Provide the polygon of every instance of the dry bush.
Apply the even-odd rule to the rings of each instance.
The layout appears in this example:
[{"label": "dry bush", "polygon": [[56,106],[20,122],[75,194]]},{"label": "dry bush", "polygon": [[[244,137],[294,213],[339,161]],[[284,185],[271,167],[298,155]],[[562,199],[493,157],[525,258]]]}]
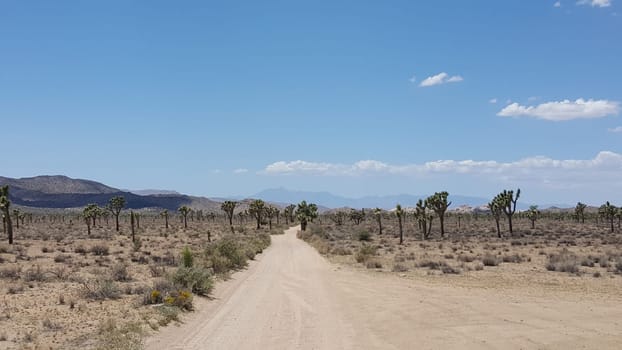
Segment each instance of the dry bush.
[{"label": "dry bush", "polygon": [[549,255],[547,264],[546,269],[550,271],[565,272],[574,274],[578,274],[579,270],[580,258],[574,253],[565,248],[558,253]]}]

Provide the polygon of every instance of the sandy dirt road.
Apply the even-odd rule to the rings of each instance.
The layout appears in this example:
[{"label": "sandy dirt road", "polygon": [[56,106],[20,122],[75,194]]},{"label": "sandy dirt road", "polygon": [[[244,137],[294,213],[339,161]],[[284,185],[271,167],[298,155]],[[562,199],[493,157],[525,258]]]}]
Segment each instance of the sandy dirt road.
[{"label": "sandy dirt road", "polygon": [[332,265],[304,242],[296,238],[296,228],[291,228],[285,235],[273,236],[273,245],[246,270],[235,274],[231,280],[219,284],[214,293],[214,300],[200,302],[200,311],[195,313],[181,326],[170,326],[146,341],[148,349],[436,349],[622,349],[622,306],[619,299],[609,300],[570,295],[558,296],[525,296],[521,294],[498,293],[495,289],[468,288],[421,284],[416,280],[401,278],[392,274],[367,273]]}]

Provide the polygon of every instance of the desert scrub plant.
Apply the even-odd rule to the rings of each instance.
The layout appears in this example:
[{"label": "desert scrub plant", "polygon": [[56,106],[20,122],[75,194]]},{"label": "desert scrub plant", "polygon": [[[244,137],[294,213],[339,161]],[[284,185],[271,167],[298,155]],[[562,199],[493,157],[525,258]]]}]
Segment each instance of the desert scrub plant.
[{"label": "desert scrub plant", "polygon": [[549,271],[566,272],[574,274],[579,274],[579,266],[580,260],[578,256],[565,248],[558,253],[549,254],[547,263],[546,268]]},{"label": "desert scrub plant", "polygon": [[128,266],[124,263],[118,263],[113,266],[112,267],[110,272],[112,280],[119,282],[128,282],[132,280],[132,278],[128,270]]},{"label": "desert scrub plant", "polygon": [[93,255],[100,256],[105,256],[109,255],[109,248],[107,245],[101,244],[95,244],[97,245],[93,245],[90,249],[90,251]]},{"label": "desert scrub plant", "polygon": [[376,247],[371,245],[363,244],[355,254],[355,259],[357,263],[365,263],[372,257],[376,254]]},{"label": "desert scrub plant", "polygon": [[363,241],[367,242],[371,241],[371,235],[369,231],[365,230],[358,232],[358,239],[359,241]]},{"label": "desert scrub plant", "polygon": [[99,279],[82,282],[82,291],[84,296],[88,299],[95,300],[118,299],[121,297],[121,292],[117,285],[110,279],[107,278],[103,279]]},{"label": "desert scrub plant", "polygon": [[45,275],[45,272],[42,270],[40,265],[35,265],[37,266],[32,267],[26,271],[23,277],[24,281],[29,282],[45,282],[47,279]]},{"label": "desert scrub plant", "polygon": [[96,348],[98,350],[139,350],[143,349],[143,337],[144,333],[140,324],[135,322],[129,322],[119,326],[114,319],[108,319],[102,323],[99,330],[98,341]]},{"label": "desert scrub plant", "polygon": [[208,269],[197,267],[193,267],[189,268],[185,267],[179,267],[169,278],[171,282],[182,289],[186,289],[200,296],[207,296],[212,290],[214,285],[212,276]]},{"label": "desert scrub plant", "polygon": [[185,247],[182,251],[181,257],[182,262],[182,266],[186,268],[192,268],[194,259],[193,254],[189,248],[190,247]]},{"label": "desert scrub plant", "polygon": [[498,266],[500,262],[498,258],[495,256],[491,254],[487,254],[482,258],[482,262],[484,266]]},{"label": "desert scrub plant", "polygon": [[178,290],[180,291],[175,291],[171,293],[166,297],[164,299],[164,303],[167,305],[176,307],[182,310],[191,311],[193,310],[192,297],[192,293],[186,290]]}]

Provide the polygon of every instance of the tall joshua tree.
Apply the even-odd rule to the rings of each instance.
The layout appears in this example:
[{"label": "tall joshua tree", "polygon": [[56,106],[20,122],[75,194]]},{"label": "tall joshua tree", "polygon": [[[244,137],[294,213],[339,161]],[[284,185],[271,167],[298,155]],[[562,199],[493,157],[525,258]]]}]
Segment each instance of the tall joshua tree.
[{"label": "tall joshua tree", "polygon": [[262,218],[263,218],[265,214],[266,206],[265,202],[262,200],[258,199],[251,202],[248,210],[250,215],[251,214],[256,220],[257,225],[256,229],[259,230],[261,227]]},{"label": "tall joshua tree", "polygon": [[288,224],[291,222],[293,225],[294,221],[294,214],[296,207],[295,205],[291,204],[284,208],[283,213],[286,219],[286,224]]},{"label": "tall joshua tree", "polygon": [[108,203],[107,208],[111,213],[111,214],[115,216],[115,228],[118,233],[119,230],[119,217],[121,210],[125,207],[126,203],[125,197],[121,196],[115,196],[110,199]]},{"label": "tall joshua tree", "polygon": [[532,204],[526,214],[528,218],[531,222],[531,228],[534,229],[535,227],[535,222],[538,218],[540,214],[540,211],[538,210],[538,206]]},{"label": "tall joshua tree", "polygon": [[415,212],[415,217],[422,232],[422,236],[424,240],[429,238],[429,233],[427,227],[427,211],[426,213],[427,205],[427,199],[426,201],[419,199],[416,205]]},{"label": "tall joshua tree", "polygon": [[8,240],[9,244],[13,244],[13,230],[10,212],[9,188],[10,186],[6,185],[0,188],[0,209],[4,216],[4,220],[5,230],[8,235]]},{"label": "tall joshua tree", "polygon": [[441,237],[444,237],[445,232],[444,231],[444,218],[447,208],[453,203],[447,201],[448,197],[448,192],[444,191],[442,192],[436,192],[433,196],[428,197],[427,201],[428,205],[437,215],[439,217],[441,233]]},{"label": "tall joshua tree", "polygon": [[168,217],[169,219],[169,214],[167,209],[166,209],[159,214],[165,218],[165,229],[168,230],[169,226]]},{"label": "tall joshua tree", "polygon": [[488,208],[489,208],[494,219],[495,220],[498,238],[501,238],[500,223],[500,219],[503,212],[502,204],[499,202],[498,198],[495,197],[489,204],[488,202]]},{"label": "tall joshua tree", "polygon": [[610,223],[610,228],[611,232],[614,232],[614,220],[617,210],[617,209],[613,204],[612,206],[608,200],[606,203],[599,208],[599,212],[603,217],[605,219]]},{"label": "tall joshua tree", "polygon": [[402,221],[404,213],[404,212],[400,204],[398,204],[397,203],[395,212],[398,219],[399,232],[399,236],[400,240],[399,243],[400,245],[403,244],[403,228]]},{"label": "tall joshua tree", "polygon": [[225,213],[229,222],[230,227],[233,232],[233,224],[232,220],[233,220],[234,211],[238,203],[239,202],[233,201],[224,201],[226,202],[222,203],[221,208]]},{"label": "tall joshua tree", "polygon": [[265,210],[265,215],[268,219],[269,227],[270,231],[272,228],[272,219],[279,214],[279,210],[275,207],[271,206],[267,206]]},{"label": "tall joshua tree", "polygon": [[91,233],[91,227],[96,225],[95,224],[95,218],[98,214],[99,208],[96,204],[88,204],[83,210],[83,211],[82,215],[84,219],[87,226],[87,234],[90,235]]},{"label": "tall joshua tree", "polygon": [[192,212],[192,209],[186,206],[181,206],[181,207],[177,209],[182,216],[184,224],[184,228],[187,229],[187,219],[188,215]]},{"label": "tall joshua tree", "polygon": [[15,218],[16,225],[16,229],[18,229],[20,228],[19,224],[20,216],[20,210],[18,209],[14,209],[13,212],[13,214]]},{"label": "tall joshua tree", "polygon": [[578,222],[580,220],[583,225],[585,221],[585,210],[587,206],[587,205],[581,202],[578,202],[575,208],[575,216]]},{"label": "tall joshua tree", "polygon": [[373,214],[376,219],[379,229],[379,235],[382,235],[382,209],[378,208],[376,208],[373,210]]},{"label": "tall joshua tree", "polygon": [[513,234],[512,217],[516,210],[516,205],[518,200],[520,196],[520,189],[517,189],[516,196],[514,196],[514,191],[512,190],[509,191],[505,190],[497,195],[495,198],[501,206],[505,215],[507,216],[508,220],[508,225],[510,234]]},{"label": "tall joshua tree", "polygon": [[308,222],[311,222],[318,217],[318,209],[316,204],[310,203],[309,204],[304,200],[300,203],[299,203],[296,209],[295,214],[297,218],[301,223],[301,230],[305,232]]}]

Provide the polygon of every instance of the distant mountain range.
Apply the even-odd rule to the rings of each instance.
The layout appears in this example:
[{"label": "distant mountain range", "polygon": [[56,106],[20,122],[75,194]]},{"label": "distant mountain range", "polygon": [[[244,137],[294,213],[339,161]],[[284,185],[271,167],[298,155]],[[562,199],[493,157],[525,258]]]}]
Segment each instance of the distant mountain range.
[{"label": "distant mountain range", "polygon": [[177,194],[163,194],[141,195],[113,188],[94,181],[70,178],[65,176],[37,176],[37,177],[14,179],[0,176],[0,185],[10,185],[10,200],[16,205],[38,208],[50,208],[59,209],[83,207],[88,204],[93,203],[102,206],[106,205],[113,196],[123,196],[126,200],[126,208],[132,209],[153,208],[159,208],[175,210],[181,206],[186,205],[205,210],[215,210],[220,208],[220,203],[201,197],[195,197]]},{"label": "distant mountain range", "polygon": [[[58,209],[77,208],[93,203],[104,207],[113,196],[124,196],[127,203],[126,207],[130,209],[159,208],[175,210],[184,205],[197,209],[209,211],[220,211],[220,205],[226,198],[210,198],[185,195],[172,190],[120,190],[91,180],[73,179],[66,176],[58,175],[56,176],[41,176],[16,179],[4,177],[0,177],[0,185],[10,185],[10,200],[17,205],[38,208],[54,208]],[[405,207],[414,207],[419,199],[426,198],[428,195],[411,195],[407,194],[380,196],[368,196],[357,198],[351,198],[335,195],[328,192],[316,192],[294,191],[283,188],[265,190],[247,197],[234,197],[230,198],[241,202],[238,210],[245,210],[252,199],[261,199],[274,205],[283,207],[291,203],[298,203],[303,200],[317,204],[321,212],[337,208],[373,208],[377,207],[388,210],[394,208],[398,203]],[[452,203],[450,209],[466,206],[475,208],[488,204],[489,198],[455,195],[450,194],[449,199]],[[518,210],[524,210],[530,206],[519,201]],[[556,205],[556,207],[565,208],[572,207],[567,205]],[[542,210],[549,206],[541,206]]]}]

